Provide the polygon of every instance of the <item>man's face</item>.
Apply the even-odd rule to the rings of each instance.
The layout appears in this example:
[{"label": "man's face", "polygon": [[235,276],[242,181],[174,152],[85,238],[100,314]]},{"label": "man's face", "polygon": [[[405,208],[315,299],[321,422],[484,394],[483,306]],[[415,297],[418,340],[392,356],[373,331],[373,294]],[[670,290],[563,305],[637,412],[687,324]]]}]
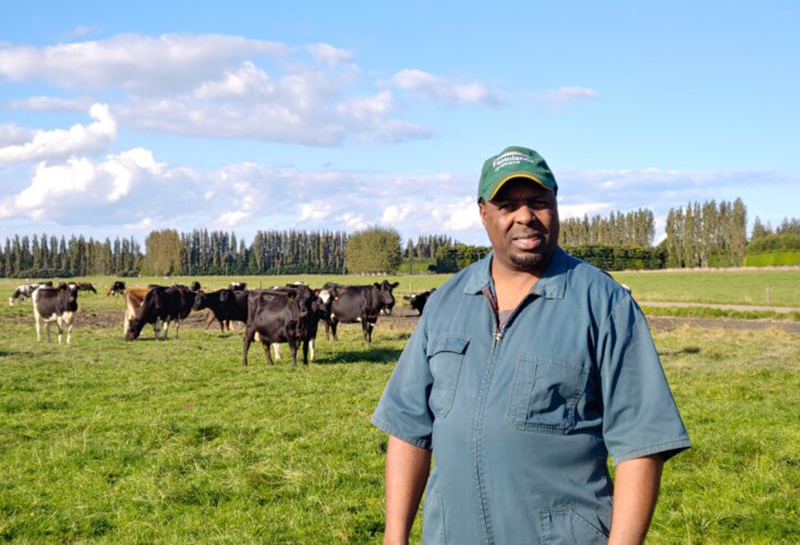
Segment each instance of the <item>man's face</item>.
[{"label": "man's face", "polygon": [[494,255],[501,266],[510,269],[541,274],[546,266],[557,245],[559,232],[559,221],[555,193],[528,179],[519,178],[507,181],[490,202],[483,202],[479,205],[482,222],[487,232],[494,250]]}]

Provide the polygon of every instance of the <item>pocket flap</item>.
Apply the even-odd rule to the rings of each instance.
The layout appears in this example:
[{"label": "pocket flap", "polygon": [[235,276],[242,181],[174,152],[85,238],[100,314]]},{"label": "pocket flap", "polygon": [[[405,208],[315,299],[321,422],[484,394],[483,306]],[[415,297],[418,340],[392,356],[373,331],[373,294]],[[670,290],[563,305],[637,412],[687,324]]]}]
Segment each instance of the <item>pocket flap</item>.
[{"label": "pocket flap", "polygon": [[445,336],[440,336],[435,339],[431,350],[428,356],[433,356],[442,352],[450,352],[463,355],[470,341],[469,337],[447,335]]}]

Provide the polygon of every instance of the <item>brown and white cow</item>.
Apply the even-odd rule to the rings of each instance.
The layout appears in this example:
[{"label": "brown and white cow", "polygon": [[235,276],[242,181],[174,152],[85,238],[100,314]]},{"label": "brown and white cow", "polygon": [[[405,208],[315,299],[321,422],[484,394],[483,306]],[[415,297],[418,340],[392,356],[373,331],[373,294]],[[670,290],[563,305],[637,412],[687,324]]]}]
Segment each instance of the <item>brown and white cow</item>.
[{"label": "brown and white cow", "polygon": [[41,325],[43,321],[46,326],[47,341],[51,343],[50,332],[50,326],[52,322],[56,322],[58,329],[58,341],[61,345],[63,328],[67,328],[67,337],[66,342],[69,346],[71,339],[71,334],[74,318],[78,307],[77,302],[78,288],[70,285],[63,288],[56,288],[43,286],[36,289],[32,295],[37,341],[41,341]]},{"label": "brown and white cow", "polygon": [[[131,320],[135,319],[145,297],[150,288],[129,288],[124,290],[124,298],[126,306],[123,327],[123,335],[126,336],[130,328],[130,324]],[[162,323],[157,321],[153,326],[156,337],[158,340]]]}]

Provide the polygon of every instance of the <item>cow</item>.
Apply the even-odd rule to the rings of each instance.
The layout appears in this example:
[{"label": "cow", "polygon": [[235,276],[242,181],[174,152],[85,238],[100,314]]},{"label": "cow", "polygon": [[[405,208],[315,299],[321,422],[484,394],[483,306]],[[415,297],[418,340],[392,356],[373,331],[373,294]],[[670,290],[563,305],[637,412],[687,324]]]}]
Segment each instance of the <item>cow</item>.
[{"label": "cow", "polygon": [[38,288],[42,286],[52,287],[52,281],[46,281],[48,282],[25,284],[21,285],[16,288],[12,295],[8,300],[9,306],[13,306],[15,302],[22,302],[27,298],[31,298],[34,291]]},{"label": "cow", "polygon": [[411,308],[418,311],[420,316],[422,315],[424,307],[431,294],[437,289],[433,288],[427,291],[409,296],[404,296],[404,299],[408,300]]},{"label": "cow", "polygon": [[393,295],[393,289],[399,287],[399,282],[389,283],[386,279],[381,283],[380,288],[384,293],[388,293],[391,297],[387,297],[383,307],[381,310],[382,314],[391,315],[393,308],[395,304],[395,299]]},{"label": "cow", "polygon": [[292,352],[293,366],[297,366],[297,351],[302,345],[304,365],[308,365],[309,331],[313,314],[312,305],[315,298],[311,290],[304,286],[300,286],[295,293],[270,292],[270,290],[254,290],[249,293],[247,326],[244,338],[242,366],[248,366],[247,357],[249,348],[257,333],[264,348],[267,362],[271,367],[273,363],[270,351],[270,344],[287,342]]},{"label": "cow", "polygon": [[[177,284],[167,288],[161,287],[149,289],[143,300],[136,316],[129,321],[129,325],[125,339],[131,341],[137,339],[145,324],[150,323],[157,327],[160,321],[164,323],[164,341],[168,338],[169,325],[172,321],[176,322],[175,338],[178,339],[181,321],[187,317],[191,311],[197,294],[185,286]],[[156,339],[160,338],[157,330]]]},{"label": "cow", "polygon": [[190,287],[191,291],[195,291],[196,292],[201,290],[201,286],[200,282],[197,281],[193,281]]},{"label": "cow", "polygon": [[[311,305],[311,316],[309,322],[308,336],[309,342],[310,360],[314,362],[315,356],[315,342],[320,319],[327,324],[329,320],[332,300],[332,297],[327,289],[313,291],[314,298]],[[284,294],[296,294],[300,286],[307,286],[306,284],[294,282],[283,287],[278,287],[267,290],[261,290],[262,292]],[[274,343],[273,347],[276,360],[280,360],[279,343]]]},{"label": "cow", "polygon": [[228,289],[235,291],[241,291],[246,290],[247,286],[247,282],[231,282],[229,285]]},{"label": "cow", "polygon": [[222,332],[224,332],[226,325],[229,331],[231,330],[230,321],[236,321],[247,322],[247,302],[249,291],[236,291],[224,289],[213,292],[207,293],[199,291],[194,301],[193,310],[197,311],[207,308],[211,311],[209,317],[206,327],[216,319],[219,323]]},{"label": "cow", "polygon": [[41,341],[41,323],[44,322],[46,326],[47,341],[51,343],[50,330],[50,324],[55,321],[58,328],[58,341],[61,345],[63,328],[67,327],[67,345],[71,344],[71,333],[75,314],[78,308],[77,302],[78,292],[76,286],[68,286],[64,288],[55,288],[48,286],[40,286],[32,294],[37,342]]},{"label": "cow", "polygon": [[106,296],[111,296],[124,295],[126,288],[126,282],[117,280],[119,281],[114,281],[112,285],[110,286]]},{"label": "cow", "polygon": [[[372,333],[381,310],[389,304],[394,305],[394,298],[391,292],[392,285],[385,281],[381,284],[375,283],[369,286],[345,286],[329,283],[324,286],[330,293],[332,297],[329,326],[335,340],[337,340],[337,329],[338,323],[361,323],[364,338],[368,345],[371,345]],[[328,338],[328,325],[326,321],[326,338]]]}]

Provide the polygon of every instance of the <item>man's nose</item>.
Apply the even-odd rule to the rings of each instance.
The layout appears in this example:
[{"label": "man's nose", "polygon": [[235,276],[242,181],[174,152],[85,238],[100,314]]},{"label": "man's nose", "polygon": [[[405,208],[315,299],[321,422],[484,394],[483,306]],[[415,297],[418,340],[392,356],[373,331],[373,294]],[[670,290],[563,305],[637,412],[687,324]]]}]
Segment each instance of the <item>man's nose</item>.
[{"label": "man's nose", "polygon": [[514,219],[516,223],[527,225],[539,220],[537,219],[534,209],[527,205],[521,205],[516,211]]}]

